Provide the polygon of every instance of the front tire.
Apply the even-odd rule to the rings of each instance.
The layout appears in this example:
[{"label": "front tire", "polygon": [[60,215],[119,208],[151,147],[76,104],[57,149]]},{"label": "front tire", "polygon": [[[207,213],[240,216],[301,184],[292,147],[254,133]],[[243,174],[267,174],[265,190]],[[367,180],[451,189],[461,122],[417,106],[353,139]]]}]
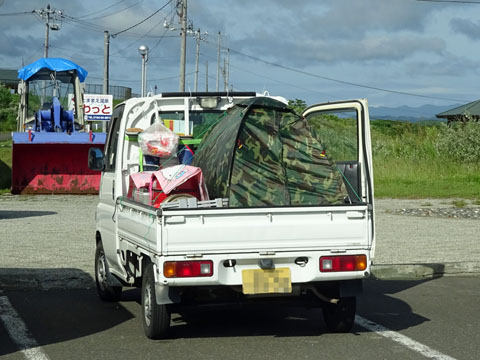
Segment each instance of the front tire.
[{"label": "front tire", "polygon": [[110,286],[107,281],[108,267],[102,243],[100,240],[97,244],[95,255],[95,276],[97,292],[100,298],[104,301],[115,302],[120,300],[122,291],[122,287],[118,287]]},{"label": "front tire", "polygon": [[171,316],[167,305],[158,305],[156,299],[154,277],[154,265],[151,263],[146,266],[142,283],[142,321],[145,334],[149,339],[163,339],[167,337],[170,324],[170,320]]},{"label": "front tire", "polygon": [[337,304],[326,304],[323,308],[323,312],[324,318],[327,328],[329,332],[340,333],[345,333],[350,332],[353,326],[355,320],[356,306],[356,297],[347,297],[345,298],[341,298]]}]

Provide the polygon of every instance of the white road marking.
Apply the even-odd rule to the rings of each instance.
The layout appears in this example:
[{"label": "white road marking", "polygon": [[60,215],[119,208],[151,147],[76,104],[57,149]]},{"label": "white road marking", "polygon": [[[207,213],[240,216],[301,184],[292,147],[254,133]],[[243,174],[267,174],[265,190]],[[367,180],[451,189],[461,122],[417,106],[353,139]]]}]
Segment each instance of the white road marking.
[{"label": "white road marking", "polygon": [[360,316],[356,315],[355,320],[356,324],[370,331],[374,332],[379,335],[387,338],[403,345],[414,351],[418,352],[428,358],[440,360],[455,360],[455,358],[449,356],[435,350],[410,338],[399,333],[393,331],[383,326],[364,318]]},{"label": "white road marking", "polygon": [[47,360],[49,358],[29,332],[24,322],[15,310],[6,296],[0,296],[0,319],[3,323],[12,340],[15,342],[19,349],[24,355],[27,360]]}]

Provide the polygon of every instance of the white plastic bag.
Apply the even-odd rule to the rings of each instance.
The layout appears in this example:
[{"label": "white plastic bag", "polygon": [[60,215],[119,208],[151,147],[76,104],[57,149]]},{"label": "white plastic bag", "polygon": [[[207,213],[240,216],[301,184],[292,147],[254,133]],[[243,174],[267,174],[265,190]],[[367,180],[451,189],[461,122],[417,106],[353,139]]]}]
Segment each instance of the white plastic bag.
[{"label": "white plastic bag", "polygon": [[155,123],[139,134],[138,139],[141,150],[145,154],[161,157],[168,157],[176,154],[179,138],[179,136],[166,127],[161,123]]}]

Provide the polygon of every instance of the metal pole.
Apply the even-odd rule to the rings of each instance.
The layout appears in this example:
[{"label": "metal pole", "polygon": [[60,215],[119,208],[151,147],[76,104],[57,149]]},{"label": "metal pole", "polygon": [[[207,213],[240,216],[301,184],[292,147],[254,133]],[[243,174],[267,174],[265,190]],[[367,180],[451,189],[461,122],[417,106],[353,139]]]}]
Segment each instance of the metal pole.
[{"label": "metal pole", "polygon": [[108,31],[104,31],[104,71],[103,90],[103,94],[108,94],[109,92],[109,33]]},{"label": "metal pole", "polygon": [[49,36],[50,18],[50,5],[48,4],[45,12],[47,17],[46,22],[45,42],[44,47],[44,58],[48,58],[48,50]]},{"label": "metal pole", "polygon": [[186,44],[187,22],[187,0],[182,0],[181,21],[182,32],[181,35],[181,44],[180,67],[180,78],[179,91],[184,92],[185,90],[185,71],[186,49]]},{"label": "metal pole", "polygon": [[[44,50],[44,58],[48,58],[48,48],[49,36],[49,32],[50,22],[49,24],[50,18],[50,5],[48,4],[46,12],[47,16],[46,25],[45,35]],[[42,92],[41,103],[43,104],[46,100],[46,89],[47,83],[44,79],[44,81],[42,81]]]},{"label": "metal pole", "polygon": [[[103,90],[103,94],[108,94],[109,92],[109,33],[108,31],[104,31],[104,71]],[[102,130],[103,132],[107,132],[107,125],[106,121],[102,121]]]},{"label": "metal pole", "polygon": [[49,24],[47,19],[45,34],[44,52],[44,58],[48,58],[48,50],[49,32]]},{"label": "metal pole", "polygon": [[145,55],[142,55],[142,67],[141,90],[141,97],[144,97],[145,95],[145,86],[146,88],[145,81],[146,77],[145,76]]},{"label": "metal pole", "polygon": [[209,81],[208,74],[208,59],[206,62],[206,74],[205,91],[208,92],[208,85]]},{"label": "metal pole", "polygon": [[228,91],[229,81],[229,52],[230,54],[229,49],[227,49],[226,68],[226,78],[225,82],[226,82],[227,91]]},{"label": "metal pole", "polygon": [[198,29],[196,35],[196,51],[195,70],[194,90],[196,93],[198,90],[198,74],[199,68],[198,70],[199,64],[199,56],[200,36],[200,29]]},{"label": "metal pole", "polygon": [[144,57],[144,78],[143,82],[144,86],[143,93],[144,91],[144,96],[147,96],[148,93],[147,88],[147,72],[148,54],[149,56],[148,52],[147,52]]},{"label": "metal pole", "polygon": [[218,93],[219,89],[220,71],[220,56],[221,38],[221,33],[219,30],[218,35],[218,41],[217,60],[217,66],[216,85],[216,90]]}]

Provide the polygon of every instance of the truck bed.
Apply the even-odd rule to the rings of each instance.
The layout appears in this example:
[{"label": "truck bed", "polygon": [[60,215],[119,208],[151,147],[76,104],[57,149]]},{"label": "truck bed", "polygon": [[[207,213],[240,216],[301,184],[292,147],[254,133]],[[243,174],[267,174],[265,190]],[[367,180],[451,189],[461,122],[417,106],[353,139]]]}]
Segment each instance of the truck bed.
[{"label": "truck bed", "polygon": [[294,207],[247,208],[168,209],[162,210],[124,200],[119,203],[116,213],[118,224],[118,233],[119,239],[164,256],[256,252],[282,252],[304,250],[333,250],[370,249],[369,234],[372,228],[367,204],[336,206]]}]

